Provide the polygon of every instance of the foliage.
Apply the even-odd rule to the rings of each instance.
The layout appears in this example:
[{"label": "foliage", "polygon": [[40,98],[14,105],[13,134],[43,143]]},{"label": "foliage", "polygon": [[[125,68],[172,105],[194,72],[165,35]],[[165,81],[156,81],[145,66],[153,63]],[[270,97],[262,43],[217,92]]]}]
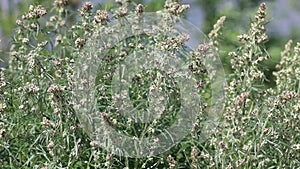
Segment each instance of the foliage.
[{"label": "foliage", "polygon": [[[276,87],[267,89],[263,85],[265,77],[261,63],[270,58],[264,46],[268,38],[266,34],[266,5],[262,3],[252,21],[248,32],[238,36],[239,42],[238,47],[229,52],[228,57],[230,56],[232,73],[227,75],[228,84],[226,89],[225,108],[220,124],[215,132],[204,142],[198,142],[201,131],[201,116],[189,135],[182,142],[163,154],[147,158],[128,158],[114,155],[100,148],[95,141],[90,138],[79,122],[73,108],[75,106],[72,97],[72,75],[78,54],[86,44],[88,39],[96,28],[105,27],[116,18],[126,17],[129,13],[137,15],[143,13],[143,6],[124,0],[118,0],[116,4],[108,10],[93,10],[94,5],[88,2],[83,4],[76,16],[78,22],[74,23],[70,20],[71,9],[67,0],[55,0],[52,9],[46,9],[41,5],[31,5],[26,13],[16,21],[18,26],[12,40],[12,45],[10,53],[10,63],[8,69],[0,68],[0,168],[300,168],[300,118],[299,73],[300,43],[296,43],[294,49],[292,41],[288,42],[281,54],[281,60],[274,74],[276,78]],[[211,40],[209,46],[214,46],[216,51],[224,45],[221,40],[225,17],[221,17],[209,35]],[[150,85],[146,82],[156,77],[154,72],[142,72],[140,84],[135,80],[131,90],[133,98],[144,97],[144,91],[139,89],[139,85]],[[165,5],[164,13],[170,15],[178,15],[181,11],[177,10],[188,6],[181,5],[175,1],[169,0]],[[200,56],[191,62],[196,66],[191,68],[198,77],[207,80]],[[122,45],[127,50],[138,50],[142,48],[130,39]],[[109,79],[105,73],[111,73],[104,70],[99,73],[98,84],[107,84]],[[164,37],[157,37],[158,44],[165,48],[169,47],[165,41]],[[129,128],[121,126],[128,135],[134,133],[129,123]],[[165,83],[168,88],[177,87],[170,80]],[[167,118],[161,122],[166,126],[173,121]],[[173,42],[180,47],[180,37]],[[127,121],[113,124],[126,125]],[[200,112],[207,112],[204,105]],[[172,94],[176,98],[176,88]],[[106,100],[100,100],[103,105]],[[120,53],[112,50],[113,54]],[[172,103],[177,104],[176,99]]]}]

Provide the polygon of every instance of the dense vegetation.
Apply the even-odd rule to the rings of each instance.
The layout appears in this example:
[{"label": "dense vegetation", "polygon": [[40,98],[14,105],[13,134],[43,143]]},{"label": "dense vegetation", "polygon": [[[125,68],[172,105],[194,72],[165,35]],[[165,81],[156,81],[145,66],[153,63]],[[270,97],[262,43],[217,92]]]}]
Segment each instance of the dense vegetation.
[{"label": "dense vegetation", "polygon": [[[103,9],[93,10],[96,6],[88,2],[82,5],[78,13],[74,14],[67,0],[56,0],[50,9],[34,3],[16,22],[18,26],[11,42],[9,67],[0,71],[0,168],[300,168],[300,97],[299,92],[300,82],[300,43],[288,42],[281,53],[280,63],[276,66],[277,70],[273,72],[276,84],[271,89],[265,86],[266,77],[262,63],[271,58],[265,46],[268,41],[265,26],[268,22],[265,3],[261,4],[253,18],[248,31],[238,36],[238,45],[227,53],[232,71],[225,76],[227,83],[225,88],[224,109],[213,132],[203,141],[203,122],[209,115],[209,108],[214,107],[210,103],[213,87],[209,73],[203,62],[207,51],[218,53],[224,44],[222,30],[227,17],[221,17],[212,28],[205,43],[200,45],[197,51],[187,51],[184,45],[185,36],[165,37],[168,27],[159,31],[157,36],[143,35],[127,39],[108,49],[104,67],[100,67],[96,82],[99,99],[98,103],[101,116],[105,121],[125,134],[138,137],[159,133],[164,127],[174,124],[180,103],[177,99],[179,94],[178,86],[173,79],[158,71],[142,71],[132,80],[133,84],[129,89],[130,96],[137,106],[147,107],[146,92],[150,85],[149,81],[154,81],[159,76],[163,79],[158,86],[170,92],[168,109],[155,124],[135,124],[129,119],[124,120],[115,114],[116,110],[107,108],[112,104],[111,93],[112,78],[115,62],[124,60],[129,53],[145,51],[148,43],[168,51],[177,56],[179,52],[182,56],[191,55],[191,59],[187,60],[191,71],[199,82],[199,94],[204,100],[199,109],[199,113],[191,130],[183,140],[166,152],[152,156],[137,158],[115,155],[98,145],[78,116],[74,99],[74,72],[81,53],[90,46],[89,38],[102,31],[119,31],[114,27],[110,27],[111,23],[133,16],[143,16],[145,6],[124,0],[118,0],[108,11]],[[180,17],[189,6],[180,4],[176,0],[166,0],[161,16]]]}]

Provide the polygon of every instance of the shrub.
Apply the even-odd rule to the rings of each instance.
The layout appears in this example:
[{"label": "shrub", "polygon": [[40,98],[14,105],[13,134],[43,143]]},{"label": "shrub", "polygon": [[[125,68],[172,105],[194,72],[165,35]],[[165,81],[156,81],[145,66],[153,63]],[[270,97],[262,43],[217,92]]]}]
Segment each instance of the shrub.
[{"label": "shrub", "polygon": [[[115,29],[109,27],[109,23],[132,14],[137,16],[143,14],[143,6],[127,1],[117,1],[118,5],[110,11],[100,10],[93,10],[94,6],[89,2],[84,3],[75,16],[70,14],[67,0],[56,0],[51,8],[46,8],[40,5],[31,5],[27,13],[15,22],[18,26],[12,40],[9,68],[0,70],[0,164],[1,168],[300,168],[300,122],[299,73],[300,43],[296,43],[295,48],[292,41],[288,42],[281,54],[281,60],[278,66],[278,71],[273,73],[276,77],[276,87],[267,89],[263,85],[265,78],[260,66],[261,62],[271,58],[263,46],[268,40],[265,27],[267,21],[265,3],[260,5],[248,32],[238,36],[239,47],[228,54],[231,58],[232,74],[227,75],[226,97],[224,102],[225,110],[215,131],[204,142],[200,142],[202,121],[210,106],[208,101],[202,105],[197,121],[194,125],[192,132],[173,148],[161,154],[150,157],[132,158],[115,155],[97,145],[97,141],[90,137],[88,128],[84,128],[84,123],[79,123],[78,115],[74,109],[73,86],[75,64],[85,46],[90,44],[87,39],[99,28]],[[100,67],[97,81],[99,98],[100,109],[110,104],[109,94],[110,88],[100,88],[110,84],[112,69],[116,59],[122,59],[129,52],[140,50],[144,47],[135,38],[130,38],[110,50],[107,59],[107,67]],[[145,91],[149,86],[149,82],[161,74],[154,71],[143,71],[134,80],[130,90],[132,99],[146,108]],[[203,60],[195,53],[191,53],[192,57],[190,69],[201,82],[208,82],[200,85],[204,92],[198,91],[203,97],[208,95],[207,100],[212,99],[209,92],[212,88],[208,77],[206,68],[201,64]],[[173,89],[171,96],[172,103],[177,105],[159,121],[164,126],[154,125],[150,127],[158,130],[173,123],[174,113],[180,104],[176,100],[178,93],[176,84],[169,77],[165,77],[164,88]],[[139,134],[135,133],[135,129],[142,128],[146,125],[135,125],[126,120],[121,120],[108,112],[101,115],[108,122],[116,126],[125,133],[130,135]],[[150,42],[152,38],[154,42],[172,51],[180,51],[184,49],[179,37],[172,39],[161,37],[146,37],[140,36],[142,42]],[[210,40],[206,45],[216,51],[223,44],[219,42],[225,17],[221,17],[209,35]],[[172,16],[180,16],[188,6],[172,1],[166,1],[165,8],[162,13]],[[167,40],[171,41],[175,46],[168,45]]]}]

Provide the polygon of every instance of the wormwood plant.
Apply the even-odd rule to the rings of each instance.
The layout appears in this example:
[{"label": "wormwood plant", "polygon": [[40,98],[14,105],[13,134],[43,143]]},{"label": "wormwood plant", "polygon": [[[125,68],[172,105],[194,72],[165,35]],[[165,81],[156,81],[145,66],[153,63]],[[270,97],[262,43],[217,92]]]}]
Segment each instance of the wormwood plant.
[{"label": "wormwood plant", "polygon": [[[80,52],[87,43],[87,38],[91,36],[95,29],[106,26],[117,18],[125,17],[130,14],[139,15],[143,13],[143,5],[133,3],[127,0],[116,0],[117,5],[109,11],[103,10],[94,10],[94,5],[89,2],[83,4],[76,14],[71,13],[67,0],[55,0],[52,7],[48,8],[38,5],[31,5],[28,11],[16,21],[18,27],[12,38],[9,68],[0,70],[0,168],[300,168],[300,100],[299,96],[300,64],[300,43],[288,42],[281,54],[281,60],[277,67],[278,71],[273,73],[276,77],[276,87],[266,90],[262,87],[265,77],[261,70],[260,63],[271,58],[263,46],[268,40],[265,27],[267,21],[265,4],[261,3],[247,33],[238,36],[239,47],[228,54],[231,59],[233,73],[227,76],[228,84],[226,88],[225,109],[216,131],[204,142],[199,142],[201,134],[201,115],[195,124],[190,134],[181,142],[170,150],[160,155],[147,158],[130,158],[114,155],[98,146],[96,141],[90,138],[79,122],[73,108],[72,91],[74,64]],[[145,91],[139,90],[140,86],[150,87],[149,81],[163,75],[152,71],[144,71],[136,76],[130,90],[130,94],[136,105],[147,106],[145,100]],[[221,17],[209,35],[211,41],[205,46],[201,46],[199,53],[206,48],[214,48],[215,52],[222,44],[219,40],[225,17]],[[209,90],[206,72],[201,63],[201,57],[195,57],[190,67],[191,71],[199,78],[199,86]],[[125,57],[129,51],[143,49],[143,45],[129,38],[124,43],[117,46],[125,50],[119,51],[111,49],[112,58],[116,54],[120,54],[120,58]],[[118,121],[108,114],[102,114],[107,121],[123,130],[127,134],[132,135],[137,134],[134,130],[145,126],[132,126],[129,121]],[[180,4],[176,1],[170,0],[165,3],[164,14],[179,16],[189,6]],[[185,37],[180,37],[166,40],[161,37],[156,39],[159,46],[172,49],[180,48]],[[165,77],[164,89],[172,90],[172,104],[179,104],[175,98],[179,93],[171,78]],[[108,70],[99,71],[98,84],[109,85],[110,75]],[[164,119],[159,122],[165,126],[172,122],[173,114],[164,114]],[[109,102],[109,98],[102,97],[103,106]],[[205,114],[208,105],[204,104],[200,111]],[[106,95],[109,88],[105,88],[100,94]],[[108,56],[108,63],[115,61]],[[153,128],[165,127],[154,124]],[[171,111],[177,111],[175,106]],[[71,18],[76,18],[75,23]]]}]

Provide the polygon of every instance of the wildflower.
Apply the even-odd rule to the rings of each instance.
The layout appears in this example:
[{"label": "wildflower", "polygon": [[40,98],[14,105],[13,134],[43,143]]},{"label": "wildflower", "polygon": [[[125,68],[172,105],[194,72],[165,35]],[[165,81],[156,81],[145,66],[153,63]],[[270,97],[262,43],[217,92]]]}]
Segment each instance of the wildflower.
[{"label": "wildflower", "polygon": [[39,17],[43,16],[47,14],[47,12],[44,7],[43,7],[40,5],[38,5],[35,9],[35,11],[37,15],[37,17]]},{"label": "wildflower", "polygon": [[291,148],[294,150],[299,150],[300,152],[300,144],[294,144],[294,146],[293,144]]},{"label": "wildflower", "polygon": [[138,44],[137,48],[138,47],[140,49],[144,49],[146,47],[142,44]]},{"label": "wildflower", "polygon": [[85,42],[85,40],[81,38],[77,38],[75,41],[75,46],[79,48],[82,48],[84,46]]},{"label": "wildflower", "polygon": [[23,42],[21,43],[28,44],[29,40],[28,38],[23,38],[22,41]]},{"label": "wildflower", "polygon": [[38,47],[45,47],[48,43],[48,41],[44,41],[40,43],[38,43]]},{"label": "wildflower", "polygon": [[94,22],[97,23],[105,23],[109,18],[108,12],[104,10],[98,10],[97,9],[96,14],[94,17]]},{"label": "wildflower", "polygon": [[208,35],[208,37],[212,39],[216,39],[219,35],[221,29],[222,29],[225,19],[226,21],[226,16],[222,16],[219,20],[218,19],[215,25],[214,23],[213,29]]},{"label": "wildflower", "polygon": [[55,66],[59,68],[60,68],[61,64],[61,59],[57,58],[55,58],[54,61]]},{"label": "wildflower", "polygon": [[169,2],[167,0],[164,6],[164,7],[169,13],[177,16],[178,15],[182,14],[186,9],[190,8],[191,7],[187,4],[181,5],[177,2]]},{"label": "wildflower", "polygon": [[167,159],[170,169],[174,169],[176,167],[177,163],[177,162],[170,154],[167,158]]},{"label": "wildflower", "polygon": [[25,88],[29,91],[28,92],[36,93],[40,90],[39,87],[32,83],[28,83],[27,81]]},{"label": "wildflower", "polygon": [[199,153],[197,147],[195,146],[192,147],[191,155],[189,156],[191,156],[190,159],[191,159],[193,163],[197,163],[198,161],[198,157]]},{"label": "wildflower", "polygon": [[65,20],[61,20],[58,25],[61,27],[65,26],[66,22]]},{"label": "wildflower", "polygon": [[55,45],[60,44],[62,41],[62,37],[63,36],[59,35],[55,38]]},{"label": "wildflower", "polygon": [[22,109],[24,108],[24,105],[22,104],[17,108]]},{"label": "wildflower", "polygon": [[60,87],[57,85],[52,85],[48,88],[47,92],[50,93],[56,93],[61,91]]},{"label": "wildflower", "polygon": [[90,144],[90,146],[94,147],[99,146],[99,142],[97,141],[91,141]]},{"label": "wildflower", "polygon": [[300,60],[299,53],[300,44],[298,42],[294,48],[294,52],[292,49],[292,45],[293,43],[291,39],[285,46],[284,50],[281,53],[281,60],[279,64],[275,66],[280,71],[272,73],[276,76],[276,80],[277,88],[279,88],[279,91],[290,90],[290,88],[293,88],[298,85],[300,77],[299,74],[299,64]]},{"label": "wildflower", "polygon": [[239,159],[237,162],[236,160],[235,164],[238,168],[239,167],[247,160],[245,158],[241,158],[243,159]]},{"label": "wildflower", "polygon": [[31,8],[31,13],[28,14],[31,14],[32,18],[41,18],[39,17],[43,16],[47,14],[47,12],[44,7],[43,7],[40,5],[36,6],[38,7],[32,8],[32,5]]},{"label": "wildflower", "polygon": [[82,7],[83,8],[81,8],[83,12],[89,12],[92,8],[93,10],[93,6],[91,2],[85,2]]},{"label": "wildflower", "polygon": [[51,121],[49,120],[45,117],[43,117],[41,124],[44,128],[50,128],[48,127],[55,128],[55,124]]},{"label": "wildflower", "polygon": [[16,19],[16,23],[18,26],[22,26],[23,22],[22,21],[18,19],[17,21]]},{"label": "wildflower", "polygon": [[61,110],[62,109],[55,107],[57,108],[54,108],[53,112],[54,114],[58,114]]},{"label": "wildflower", "polygon": [[5,86],[6,86],[6,82],[2,81],[0,81],[0,89]]},{"label": "wildflower", "polygon": [[135,9],[135,13],[138,14],[142,13],[144,10],[144,6],[142,4],[138,4]]},{"label": "wildflower", "polygon": [[68,0],[55,0],[54,3],[54,5],[58,7],[62,6],[66,6],[68,4]]},{"label": "wildflower", "polygon": [[43,7],[40,5],[36,6],[30,5],[28,13],[24,15],[22,15],[22,19],[37,19],[47,14],[47,12],[44,7]]},{"label": "wildflower", "polygon": [[54,156],[54,151],[53,153],[54,146],[55,146],[53,141],[51,140],[50,140],[47,146],[49,153],[51,156]]},{"label": "wildflower", "polygon": [[105,166],[107,167],[111,165],[112,157],[112,153],[111,155],[110,153],[106,155],[106,159]]},{"label": "wildflower", "polygon": [[266,14],[266,4],[262,2],[257,12],[257,15],[255,16],[256,20],[256,22],[252,22],[250,30],[249,35],[255,37],[256,41],[256,43],[260,44],[261,43],[265,42],[268,38],[267,34],[266,36],[265,28],[266,20],[265,22]]},{"label": "wildflower", "polygon": [[235,103],[237,105],[242,105],[246,104],[249,100],[248,98],[250,95],[250,93],[249,92],[246,92],[242,93],[236,98]]},{"label": "wildflower", "polygon": [[251,23],[250,29],[247,34],[242,34],[237,37],[242,44],[236,52],[231,52],[228,54],[232,57],[231,61],[231,65],[234,70],[234,74],[240,77],[242,77],[241,81],[245,83],[250,85],[254,80],[259,79],[263,80],[264,76],[263,72],[259,70],[258,64],[261,62],[270,58],[267,53],[263,54],[263,49],[258,50],[261,52],[256,52],[258,47],[268,39],[265,28],[266,21],[265,20],[266,15],[265,14],[265,5],[263,2],[257,12],[256,19],[255,21]]},{"label": "wildflower", "polygon": [[281,103],[285,103],[290,100],[297,97],[297,93],[294,91],[283,91],[281,95],[280,94],[279,99],[283,102]]},{"label": "wildflower", "polygon": [[91,11],[93,8],[93,6],[91,2],[85,2],[82,6],[80,11],[80,15],[83,16],[87,13],[91,12]]},{"label": "wildflower", "polygon": [[[6,132],[6,129],[4,127],[4,123],[0,122],[0,138],[2,138]],[[0,112],[1,112],[1,111],[0,110]]]},{"label": "wildflower", "polygon": [[198,121],[194,123],[192,129],[192,133],[194,133],[198,131],[199,127],[199,121],[197,120]]},{"label": "wildflower", "polygon": [[118,11],[118,15],[122,17],[123,16],[127,15],[128,10],[127,9],[126,7],[120,7]]},{"label": "wildflower", "polygon": [[200,44],[197,49],[197,51],[202,52],[207,52],[210,48],[211,50],[211,46],[207,44]]},{"label": "wildflower", "polygon": [[264,19],[266,16],[266,4],[265,3],[261,3],[259,8],[257,12],[259,14],[255,17],[257,20],[258,21],[264,21]]},{"label": "wildflower", "polygon": [[6,108],[7,107],[5,103],[1,103],[0,101],[0,112],[4,112],[4,111]]},{"label": "wildflower", "polygon": [[55,16],[51,16],[49,20],[52,22],[57,21],[58,20],[58,16],[54,15]]},{"label": "wildflower", "polygon": [[240,34],[242,35],[238,35],[238,40],[243,43],[244,43],[250,40],[250,37],[246,34]]},{"label": "wildflower", "polygon": [[220,140],[219,145],[223,150],[225,147],[226,146],[224,141],[221,141]]}]

